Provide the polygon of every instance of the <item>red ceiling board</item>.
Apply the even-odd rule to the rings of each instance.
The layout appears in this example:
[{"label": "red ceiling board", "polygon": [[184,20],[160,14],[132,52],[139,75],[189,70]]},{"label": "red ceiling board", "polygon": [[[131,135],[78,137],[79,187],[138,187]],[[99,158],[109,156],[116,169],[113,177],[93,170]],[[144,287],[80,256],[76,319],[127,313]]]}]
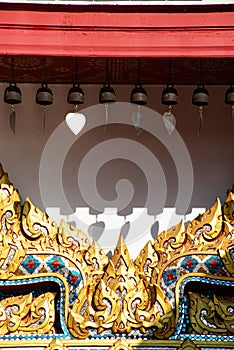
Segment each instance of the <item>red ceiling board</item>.
[{"label": "red ceiling board", "polygon": [[0,54],[5,55],[67,56],[88,57],[169,57],[234,57],[234,12],[201,14],[197,13],[100,13],[93,12],[85,13],[19,11],[8,11],[0,10]]}]

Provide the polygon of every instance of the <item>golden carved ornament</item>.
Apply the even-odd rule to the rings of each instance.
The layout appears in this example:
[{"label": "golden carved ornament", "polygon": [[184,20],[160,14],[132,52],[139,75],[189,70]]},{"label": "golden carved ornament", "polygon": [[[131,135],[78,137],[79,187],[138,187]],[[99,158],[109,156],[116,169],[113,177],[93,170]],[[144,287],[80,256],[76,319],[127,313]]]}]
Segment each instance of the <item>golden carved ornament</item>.
[{"label": "golden carved ornament", "polygon": [[55,240],[58,229],[57,225],[54,220],[53,220],[45,213],[44,213],[39,209],[33,205],[28,197],[25,202],[23,207],[22,218],[22,228],[27,238],[33,241],[40,239],[42,241],[43,245],[47,244],[47,249],[49,247],[53,248],[53,244]]},{"label": "golden carved ornament", "polygon": [[107,349],[109,350],[133,350],[133,349],[127,342],[124,338],[120,338],[122,339],[118,339],[112,346]]},{"label": "golden carved ornament", "polygon": [[224,204],[223,207],[224,220],[229,223],[229,224],[233,226],[234,224],[234,193],[232,191],[228,191],[228,193]]},{"label": "golden carved ornament", "polygon": [[42,212],[27,199],[24,205],[23,211],[22,222],[23,232],[26,236],[28,244],[28,253],[39,252],[56,254],[57,253],[69,259],[83,274],[86,280],[93,278],[97,275],[103,274],[103,269],[106,265],[108,261],[108,258],[98,243],[94,241],[91,246],[88,236],[80,230],[68,224],[63,220],[60,223],[59,228],[57,225],[47,214]]},{"label": "golden carved ornament", "polygon": [[222,228],[222,209],[221,204],[219,199],[217,198],[215,203],[212,208],[208,209],[204,214],[200,215],[195,219],[189,223],[186,229],[186,232],[190,239],[192,243],[197,245],[201,245],[201,249],[204,250],[211,249],[213,245],[213,241],[221,234]]},{"label": "golden carved ornament", "polygon": [[49,345],[49,346],[44,349],[46,350],[67,350],[67,349],[59,339],[53,339],[53,340]]},{"label": "golden carved ornament", "polygon": [[191,331],[200,334],[234,334],[234,297],[226,297],[214,294],[212,299],[202,294],[194,292],[189,292],[190,305],[189,314],[191,328]]},{"label": "golden carved ornament", "polygon": [[5,184],[10,185],[10,180],[9,182],[8,174],[4,172],[2,165],[0,163],[0,185]]},{"label": "golden carved ornament", "polygon": [[184,341],[178,349],[179,350],[196,350],[200,349],[196,346],[192,340],[187,338],[187,339],[184,340]]},{"label": "golden carved ornament", "polygon": [[25,256],[26,252],[26,245],[27,245],[20,232],[21,229],[20,224],[21,208],[19,195],[12,185],[2,184],[0,187],[0,253],[1,257],[0,262],[0,278],[5,280],[11,277],[17,269],[23,260]]},{"label": "golden carved ornament", "polygon": [[20,199],[18,193],[14,188],[12,185],[2,184],[0,187],[0,232],[8,233],[6,231],[11,230],[16,232],[19,230],[20,222],[21,210]]},{"label": "golden carved ornament", "polygon": [[[115,333],[129,333],[134,329],[139,329],[144,333],[148,327],[163,329],[166,334],[165,323],[162,322],[162,317],[170,313],[170,318],[174,318],[172,316],[170,304],[166,302],[165,297],[162,292],[157,286],[150,284],[147,280],[141,279],[135,266],[129,255],[126,245],[121,235],[113,255],[112,259],[108,264],[101,280],[91,280],[81,291],[72,309],[68,318],[68,326],[72,335],[83,339],[87,337],[89,333],[88,328],[95,328],[99,334],[106,329],[111,329]],[[158,296],[163,300],[162,306],[158,300]]]},{"label": "golden carved ornament", "polygon": [[[183,256],[202,253],[213,254],[217,254],[218,248],[224,245],[222,230],[222,211],[220,202],[218,198],[212,208],[206,211],[203,215],[199,215],[196,219],[192,220],[185,228],[183,220],[176,225],[166,231],[163,231],[156,239],[153,246],[153,251],[147,244],[145,247],[140,253],[136,260],[136,264],[152,283],[159,285],[165,269],[177,259]],[[151,252],[150,254],[151,258],[147,257],[146,251]],[[151,268],[154,264],[156,264],[155,268]]]},{"label": "golden carved ornament", "polygon": [[90,245],[90,241],[88,237],[83,231],[76,228],[69,224],[65,221],[61,220],[59,227],[59,232],[58,239],[59,243],[66,245],[67,247],[71,247],[73,248],[77,247],[81,250],[87,249]]},{"label": "golden carved ornament", "polygon": [[55,319],[54,304],[55,293],[47,292],[48,293],[42,294],[33,300],[32,293],[25,295],[15,296],[6,298],[0,301],[0,334],[17,333],[32,333],[45,334],[51,332],[53,333],[53,328]]}]

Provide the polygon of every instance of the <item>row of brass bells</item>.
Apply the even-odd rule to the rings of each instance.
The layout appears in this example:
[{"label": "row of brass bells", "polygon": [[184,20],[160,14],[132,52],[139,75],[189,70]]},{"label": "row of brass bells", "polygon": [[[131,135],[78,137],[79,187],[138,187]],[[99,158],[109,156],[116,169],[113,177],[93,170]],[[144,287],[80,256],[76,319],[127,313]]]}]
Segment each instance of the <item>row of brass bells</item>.
[{"label": "row of brass bells", "polygon": [[130,98],[131,103],[141,105],[146,105],[147,103],[147,99],[148,97],[146,91],[142,86],[141,84],[137,85],[136,85],[134,89],[131,91],[131,95]]}]

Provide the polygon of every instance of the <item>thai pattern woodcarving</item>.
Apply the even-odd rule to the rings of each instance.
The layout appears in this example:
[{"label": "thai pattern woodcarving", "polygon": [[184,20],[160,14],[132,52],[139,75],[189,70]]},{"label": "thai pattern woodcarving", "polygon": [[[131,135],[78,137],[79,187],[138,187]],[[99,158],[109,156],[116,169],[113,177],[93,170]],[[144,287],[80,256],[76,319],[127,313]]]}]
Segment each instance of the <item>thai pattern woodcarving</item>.
[{"label": "thai pattern woodcarving", "polygon": [[[131,258],[122,235],[110,259],[96,242],[91,242],[86,234],[62,221],[59,226],[50,217],[35,206],[28,197],[22,205],[19,194],[10,182],[8,177],[0,166],[0,339],[17,340],[19,334],[25,341],[30,334],[31,339],[46,339],[50,342],[45,349],[67,349],[62,340],[84,340],[113,339],[110,349],[132,349],[131,345],[124,340],[123,335],[128,341],[141,340],[179,341],[177,349],[197,348],[193,341],[204,340],[204,336],[211,341],[234,341],[234,301],[232,296],[234,285],[234,215],[234,194],[229,190],[224,206],[217,198],[213,207],[186,225],[182,221],[170,229],[161,233],[154,242],[147,242],[134,262]],[[186,340],[182,345],[181,340]]]}]

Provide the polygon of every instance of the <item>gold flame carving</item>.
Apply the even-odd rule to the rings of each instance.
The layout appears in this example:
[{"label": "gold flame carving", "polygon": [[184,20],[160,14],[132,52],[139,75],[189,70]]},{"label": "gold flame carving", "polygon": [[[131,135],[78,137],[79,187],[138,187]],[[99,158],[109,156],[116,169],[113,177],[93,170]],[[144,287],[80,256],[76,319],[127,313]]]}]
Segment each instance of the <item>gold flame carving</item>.
[{"label": "gold flame carving", "polygon": [[67,350],[67,349],[59,339],[53,339],[53,340],[49,345],[49,346],[44,349],[46,350]]},{"label": "gold flame carving", "polygon": [[190,306],[189,314],[191,327],[193,332],[200,334],[234,334],[234,297],[225,297],[218,295],[214,294],[212,299],[202,294],[193,292],[189,292]]},{"label": "gold flame carving", "polygon": [[[110,329],[115,333],[128,333],[135,329],[139,329],[144,333],[148,327],[152,327],[156,329],[161,329],[166,325],[162,323],[162,316],[172,311],[169,302],[166,302],[166,298],[157,298],[163,292],[157,286],[150,284],[147,280],[141,278],[133,262],[130,258],[128,250],[122,236],[121,235],[113,255],[112,259],[108,264],[101,280],[91,281],[84,287],[74,304],[68,319],[68,327],[73,335],[80,338],[85,338],[89,335],[88,328],[95,328],[99,334],[106,329]],[[158,303],[163,299],[163,303]]]},{"label": "gold flame carving", "polygon": [[33,300],[32,293],[25,295],[10,297],[1,300],[0,305],[0,334],[17,333],[35,333],[42,334],[46,333],[53,332],[54,320],[55,320],[54,303],[55,293],[48,292],[41,295]]},{"label": "gold flame carving", "polygon": [[178,349],[179,350],[197,350],[199,349],[194,343],[192,340],[187,338]]},{"label": "gold flame carving", "polygon": [[109,350],[133,350],[133,349],[127,342],[125,339],[121,338],[122,339],[118,339],[112,346],[107,349]]}]

